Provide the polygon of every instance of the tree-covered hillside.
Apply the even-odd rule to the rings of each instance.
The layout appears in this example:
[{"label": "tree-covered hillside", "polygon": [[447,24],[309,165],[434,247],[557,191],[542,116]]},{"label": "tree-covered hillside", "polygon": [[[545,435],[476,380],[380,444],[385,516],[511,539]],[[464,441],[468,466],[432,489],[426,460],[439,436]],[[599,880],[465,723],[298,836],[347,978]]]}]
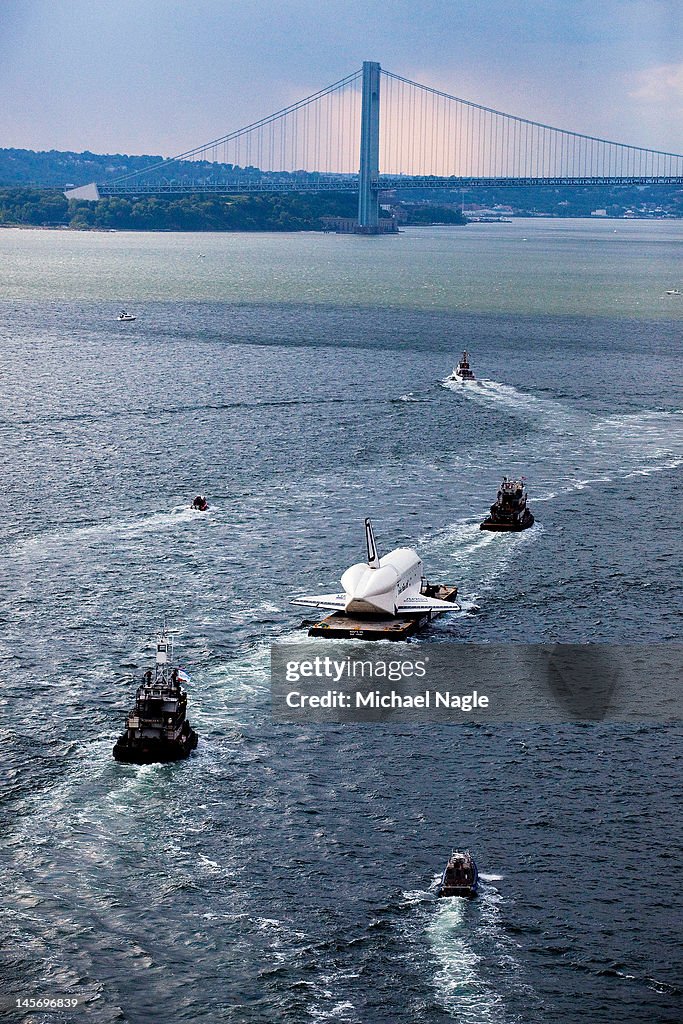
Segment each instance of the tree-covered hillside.
[{"label": "tree-covered hillside", "polygon": [[[155,167],[163,161],[164,157],[151,155],[131,156],[123,154],[95,154],[87,151],[80,153],[65,151],[36,151],[20,149],[0,149],[0,186],[23,185],[63,188],[82,185],[92,182],[105,183],[129,174]],[[241,167],[231,164],[215,163],[207,161],[177,161],[157,168],[145,175],[143,180],[148,183],[170,180],[212,181],[239,178],[251,178],[263,172],[253,166]],[[272,173],[277,178],[309,180],[317,176],[301,171],[294,173],[282,172]]]},{"label": "tree-covered hillside", "polygon": [[87,152],[36,151],[21,149],[0,149],[0,186],[11,185],[35,185],[62,188],[81,185],[94,181],[103,181],[144,169],[161,160],[159,156],[100,155]]},{"label": "tree-covered hillside", "polygon": [[69,200],[59,191],[31,189],[0,189],[0,225],[49,226],[63,226],[78,229],[166,230],[175,231],[283,231],[320,230],[323,226],[321,217],[354,217],[356,210],[356,198],[351,194],[318,193],[246,196],[188,196],[177,198],[146,197],[138,199],[105,198],[95,203]]}]

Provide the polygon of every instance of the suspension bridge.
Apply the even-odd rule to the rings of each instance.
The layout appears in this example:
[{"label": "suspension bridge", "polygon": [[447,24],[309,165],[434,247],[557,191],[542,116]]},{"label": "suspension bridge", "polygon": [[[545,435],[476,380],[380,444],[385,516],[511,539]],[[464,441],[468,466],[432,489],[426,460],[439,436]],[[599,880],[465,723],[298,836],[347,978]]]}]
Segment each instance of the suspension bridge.
[{"label": "suspension bridge", "polygon": [[68,198],[96,200],[102,197],[136,197],[148,195],[235,194],[291,192],[358,192],[358,232],[372,234],[379,230],[379,193],[392,189],[429,188],[467,189],[478,186],[573,185],[683,185],[683,156],[562,129],[480,105],[415,82],[381,68],[378,62],[364,62],[362,68],[337,82],[252,124],[135,172],[101,183],[96,183],[65,191]]}]

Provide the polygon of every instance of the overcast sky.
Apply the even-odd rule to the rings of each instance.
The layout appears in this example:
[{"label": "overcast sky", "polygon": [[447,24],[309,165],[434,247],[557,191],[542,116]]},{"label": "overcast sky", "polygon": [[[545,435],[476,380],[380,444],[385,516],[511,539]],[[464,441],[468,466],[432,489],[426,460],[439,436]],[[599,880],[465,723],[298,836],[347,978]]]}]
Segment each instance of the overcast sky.
[{"label": "overcast sky", "polygon": [[367,60],[378,60],[387,70],[495,108],[562,127],[633,144],[683,153],[683,0],[278,0],[174,0],[0,0],[0,147],[173,155],[248,123],[345,76]]}]

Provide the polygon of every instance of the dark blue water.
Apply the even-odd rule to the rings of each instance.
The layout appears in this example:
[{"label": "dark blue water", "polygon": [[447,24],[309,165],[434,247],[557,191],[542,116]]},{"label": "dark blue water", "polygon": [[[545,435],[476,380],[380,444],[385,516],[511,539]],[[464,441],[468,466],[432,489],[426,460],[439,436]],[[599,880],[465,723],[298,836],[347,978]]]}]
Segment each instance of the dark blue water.
[{"label": "dark blue water", "polygon": [[[676,726],[587,725],[494,727],[282,726],[271,722],[268,700],[270,642],[295,637],[302,613],[287,602],[292,592],[337,590],[340,571],[363,555],[362,518],[372,514],[381,547],[415,544],[431,577],[459,584],[464,612],[435,623],[419,640],[650,642],[680,639],[680,506],[683,456],[679,333],[673,321],[560,315],[476,314],[374,306],[139,301],[137,323],[120,328],[100,303],[55,297],[55,302],[13,301],[2,324],[3,398],[0,414],[6,506],[2,576],[4,989],[11,995],[78,995],[92,1021],[356,1022],[363,1024],[462,1022],[676,1022],[681,1019],[680,894],[680,729]],[[138,768],[114,764],[110,752],[164,613],[178,633],[178,654],[190,674],[191,719],[202,737],[197,752],[184,764]],[[525,473],[538,525],[516,538],[482,533],[477,528],[504,473]],[[473,849],[485,882],[477,901],[434,901],[434,883],[452,844]],[[483,385],[469,390],[443,383],[464,346]],[[187,508],[197,490],[207,492],[212,510],[202,517]],[[33,1013],[25,1020],[80,1019]]]}]

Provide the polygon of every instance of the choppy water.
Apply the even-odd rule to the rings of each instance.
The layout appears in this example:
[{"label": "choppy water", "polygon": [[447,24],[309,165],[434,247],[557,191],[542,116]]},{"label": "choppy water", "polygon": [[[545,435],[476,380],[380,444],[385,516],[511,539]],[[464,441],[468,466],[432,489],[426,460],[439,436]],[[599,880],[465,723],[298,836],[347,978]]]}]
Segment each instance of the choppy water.
[{"label": "choppy water", "polygon": [[[363,553],[362,517],[373,515],[380,545],[417,544],[430,576],[459,583],[464,612],[436,623],[420,641],[657,641],[680,638],[680,519],[683,413],[680,391],[681,301],[670,297],[683,226],[670,223],[519,222],[458,230],[416,229],[392,240],[299,236],[140,235],[2,231],[1,419],[6,509],[2,564],[4,981],[10,994],[76,993],[93,1021],[402,1022],[675,1022],[681,1017],[680,922],[680,729],[672,726],[326,727],[275,726],[267,709],[269,641],[296,637],[300,613],[287,602],[292,591],[336,589],[340,571]],[[191,718],[202,736],[198,751],[186,764],[143,768],[115,765],[111,748],[163,613],[180,632],[178,649],[191,676]],[[525,473],[538,526],[516,538],[480,533],[478,526],[505,472]],[[434,901],[434,881],[452,844],[472,847],[484,877],[482,897],[471,903]],[[482,383],[472,388],[449,384],[446,377],[464,346]],[[208,493],[212,510],[204,517],[187,509],[196,490]],[[135,324],[114,322],[123,305],[138,313]]]}]

